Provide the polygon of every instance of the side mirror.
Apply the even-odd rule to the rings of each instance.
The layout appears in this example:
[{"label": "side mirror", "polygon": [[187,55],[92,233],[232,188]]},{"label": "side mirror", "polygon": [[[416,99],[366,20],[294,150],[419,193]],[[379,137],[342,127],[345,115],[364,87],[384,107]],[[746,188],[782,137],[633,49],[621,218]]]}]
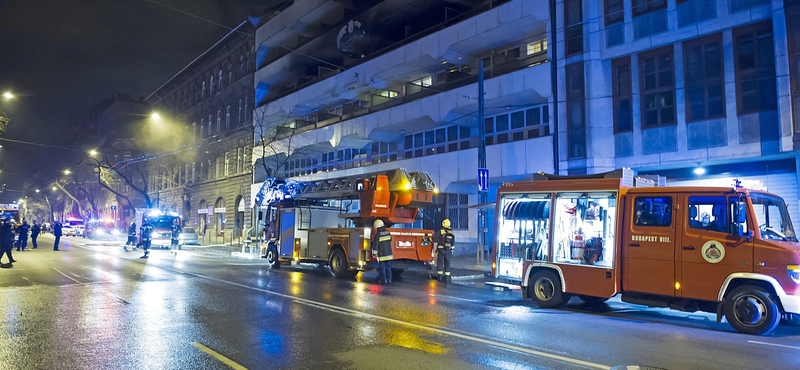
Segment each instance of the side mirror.
[{"label": "side mirror", "polygon": [[740,202],[738,204],[738,208],[737,221],[740,225],[746,222],[746,203]]},{"label": "side mirror", "polygon": [[746,238],[748,243],[751,242],[754,235],[753,231],[751,230],[746,231],[744,230],[744,226],[740,224],[738,227],[738,236]]}]

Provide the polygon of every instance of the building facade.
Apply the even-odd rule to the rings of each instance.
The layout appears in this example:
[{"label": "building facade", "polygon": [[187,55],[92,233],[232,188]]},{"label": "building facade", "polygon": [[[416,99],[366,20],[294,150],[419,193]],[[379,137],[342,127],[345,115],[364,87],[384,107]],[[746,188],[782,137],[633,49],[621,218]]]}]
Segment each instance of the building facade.
[{"label": "building facade", "polygon": [[[441,192],[416,227],[436,228],[445,217],[450,218],[457,237],[457,253],[474,253],[477,237],[477,210],[467,207],[478,202],[477,181],[479,124],[486,128],[487,161],[495,187],[504,181],[517,180],[537,171],[554,172],[553,141],[551,125],[551,67],[548,47],[549,11],[546,1],[369,1],[357,6],[338,1],[311,0],[294,3],[264,22],[256,31],[256,52],[253,168],[254,176],[251,199],[267,176],[290,177],[302,180],[337,178],[396,168],[428,172]],[[485,81],[485,120],[479,123],[478,100],[479,63],[483,62]]]},{"label": "building facade", "polygon": [[733,185],[733,179],[739,179],[783,196],[794,219],[800,218],[798,207],[798,152],[800,117],[797,113],[800,94],[800,26],[791,20],[800,13],[800,2],[785,0],[566,0],[557,2],[558,135],[559,169],[560,174],[595,173],[628,166],[641,173],[666,175],[668,182],[677,185]]},{"label": "building facade", "polygon": [[244,21],[148,96],[147,100],[157,111],[162,112],[163,122],[154,122],[149,135],[152,144],[160,144],[150,150],[155,153],[147,163],[150,194],[159,208],[180,213],[186,226],[196,228],[203,243],[212,244],[235,242],[250,226],[250,189],[252,182],[252,167],[249,160],[252,148],[252,116],[254,100],[253,73],[255,64],[254,45],[254,26],[248,21]]}]

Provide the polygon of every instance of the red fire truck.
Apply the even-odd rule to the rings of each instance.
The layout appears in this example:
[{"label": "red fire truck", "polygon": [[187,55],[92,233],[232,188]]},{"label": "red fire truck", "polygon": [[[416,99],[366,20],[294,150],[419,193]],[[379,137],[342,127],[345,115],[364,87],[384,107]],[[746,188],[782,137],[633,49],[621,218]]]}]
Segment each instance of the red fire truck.
[{"label": "red fire truck", "polygon": [[390,226],[415,223],[421,208],[431,203],[436,186],[425,172],[408,172],[402,168],[376,173],[300,183],[290,180],[267,179],[256,197],[256,202],[265,214],[263,227],[268,230],[265,234],[268,240],[262,248],[262,255],[272,267],[278,267],[283,263],[314,263],[328,265],[333,276],[354,278],[357,273],[377,266],[370,252],[370,241],[374,231],[372,227],[374,220],[381,219],[393,237],[393,252],[395,273],[400,274],[406,264],[432,261],[432,230],[423,230]]},{"label": "red fire truck", "polygon": [[620,293],[622,301],[656,307],[667,307],[691,312],[700,310],[717,314],[718,322],[724,316],[732,327],[740,332],[761,335],[769,332],[777,326],[782,316],[800,313],[800,248],[784,200],[774,194],[735,187],[633,187],[634,181],[652,186],[653,182],[634,178],[632,171],[626,169],[604,174],[566,177],[538,174],[532,180],[506,183],[498,190],[496,208],[496,238],[493,251],[493,273],[496,277],[520,282],[524,298],[531,297],[537,306],[549,308],[562,306],[575,294],[588,304],[598,304]]}]

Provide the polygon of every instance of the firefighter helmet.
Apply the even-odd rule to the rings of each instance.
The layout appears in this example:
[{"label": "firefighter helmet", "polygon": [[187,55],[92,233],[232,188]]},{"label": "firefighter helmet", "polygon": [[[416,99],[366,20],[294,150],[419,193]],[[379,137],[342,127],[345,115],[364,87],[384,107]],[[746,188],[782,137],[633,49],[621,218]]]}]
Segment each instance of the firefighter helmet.
[{"label": "firefighter helmet", "polygon": [[374,227],[377,228],[384,227],[384,224],[382,220],[378,219],[374,221]]},{"label": "firefighter helmet", "polygon": [[445,228],[449,228],[451,227],[451,223],[449,219],[444,219],[442,223],[442,226]]}]

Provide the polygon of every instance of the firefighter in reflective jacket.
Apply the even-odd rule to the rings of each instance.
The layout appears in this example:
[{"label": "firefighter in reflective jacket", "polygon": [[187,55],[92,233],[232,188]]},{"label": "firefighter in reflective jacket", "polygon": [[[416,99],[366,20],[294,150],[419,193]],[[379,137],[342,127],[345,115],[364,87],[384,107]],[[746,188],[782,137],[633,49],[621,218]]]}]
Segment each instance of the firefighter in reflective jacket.
[{"label": "firefighter in reflective jacket", "polygon": [[451,224],[449,219],[444,219],[442,223],[442,228],[438,230],[434,237],[433,243],[435,243],[437,250],[437,272],[438,280],[441,281],[449,280],[451,275],[450,268],[450,261],[455,245],[455,237],[450,227]]},{"label": "firefighter in reflective jacket", "polygon": [[378,283],[387,283],[387,284],[392,282],[392,266],[391,262],[393,258],[392,251],[392,238],[390,232],[385,229],[383,221],[379,219],[374,221],[375,233],[371,242],[372,256],[378,260],[379,267],[378,268]]}]

